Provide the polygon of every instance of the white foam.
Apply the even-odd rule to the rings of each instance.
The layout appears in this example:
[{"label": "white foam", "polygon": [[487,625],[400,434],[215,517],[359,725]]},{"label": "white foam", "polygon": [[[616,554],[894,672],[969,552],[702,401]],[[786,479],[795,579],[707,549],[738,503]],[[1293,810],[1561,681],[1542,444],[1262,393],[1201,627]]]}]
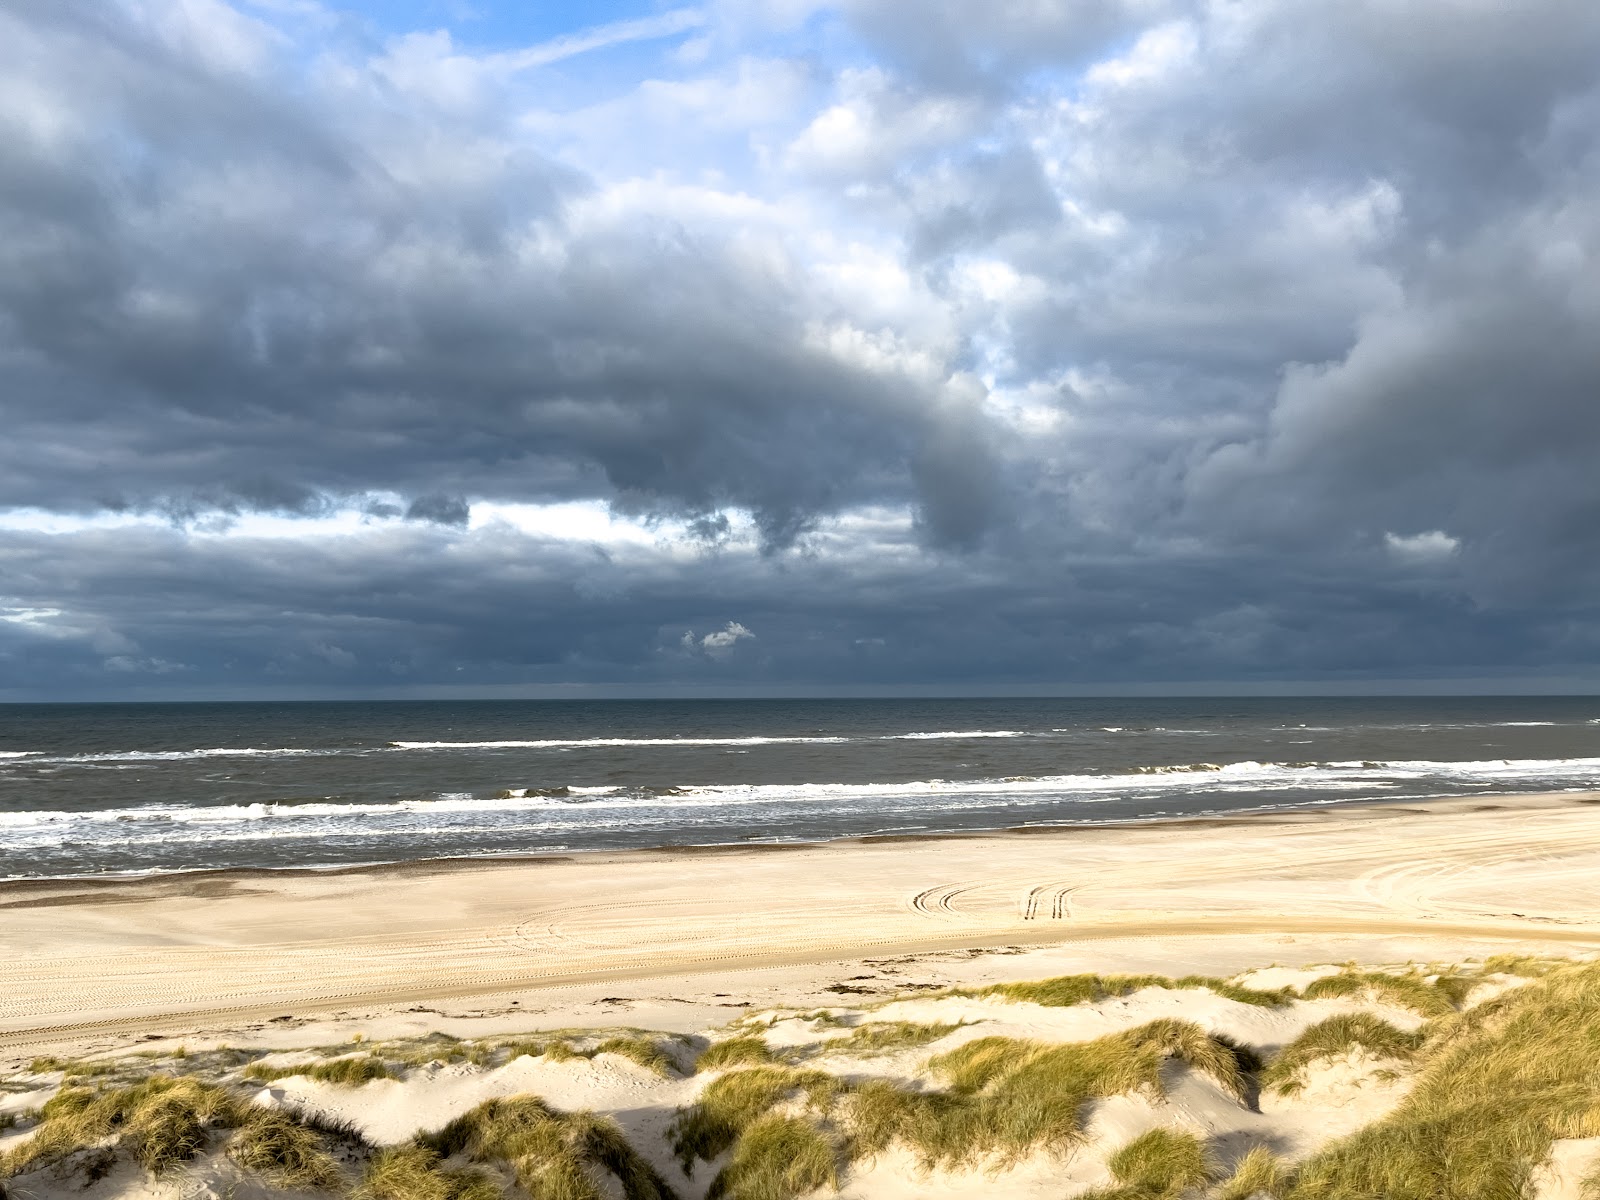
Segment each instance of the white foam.
[{"label": "white foam", "polygon": [[885,740],[957,740],[987,738],[1015,738],[1048,736],[1043,732],[1004,730],[977,730],[975,731],[947,731],[915,732],[890,736]]},{"label": "white foam", "polygon": [[388,747],[397,750],[519,749],[601,747],[615,748],[639,746],[659,747],[670,746],[741,746],[775,744],[838,744],[857,740],[847,737],[785,736],[752,736],[731,738],[611,738],[505,740],[473,741],[392,741]]},{"label": "white foam", "polygon": [[78,754],[35,758],[34,762],[45,764],[79,764],[178,761],[213,758],[325,756],[349,752],[337,749],[290,748],[198,748],[184,751],[134,751]]},{"label": "white foam", "polygon": [[0,759],[15,759],[27,757],[40,753],[36,751],[0,751]]}]

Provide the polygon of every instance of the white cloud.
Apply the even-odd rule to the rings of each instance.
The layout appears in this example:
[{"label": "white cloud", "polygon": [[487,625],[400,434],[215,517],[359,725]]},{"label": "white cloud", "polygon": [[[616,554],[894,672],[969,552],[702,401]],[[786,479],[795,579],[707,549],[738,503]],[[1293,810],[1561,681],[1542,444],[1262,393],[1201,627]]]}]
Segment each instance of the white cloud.
[{"label": "white cloud", "polygon": [[1410,565],[1429,565],[1441,563],[1455,556],[1459,552],[1461,541],[1439,530],[1433,530],[1407,536],[1387,532],[1384,536],[1385,545],[1390,555],[1398,561]]},{"label": "white cloud", "polygon": [[683,635],[683,643],[686,648],[698,647],[701,652],[714,659],[722,659],[730,655],[739,641],[746,639],[754,639],[756,635],[742,624],[734,621],[729,621],[724,629],[707,634],[697,640],[691,630]]}]

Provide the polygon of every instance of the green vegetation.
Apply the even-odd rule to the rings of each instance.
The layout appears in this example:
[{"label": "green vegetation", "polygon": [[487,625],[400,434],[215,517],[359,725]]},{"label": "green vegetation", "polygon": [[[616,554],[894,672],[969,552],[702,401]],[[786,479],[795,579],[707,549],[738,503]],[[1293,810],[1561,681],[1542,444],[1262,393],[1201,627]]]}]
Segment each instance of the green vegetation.
[{"label": "green vegetation", "polygon": [[839,1186],[835,1144],[818,1128],[802,1119],[770,1114],[751,1124],[737,1143],[728,1164],[711,1183],[706,1200],[785,1200],[825,1186]]},{"label": "green vegetation", "polygon": [[327,1148],[329,1137],[358,1142],[348,1130],[324,1126],[278,1110],[248,1107],[229,1089],[190,1078],[156,1075],[130,1086],[114,1088],[65,1087],[39,1111],[40,1126],[34,1136],[0,1159],[0,1174],[13,1175],[57,1164],[83,1151],[101,1149],[124,1154],[157,1175],[196,1156],[227,1131],[233,1130],[226,1152],[242,1168],[265,1175],[285,1186],[310,1190],[335,1190],[343,1187],[343,1175]]},{"label": "green vegetation", "polygon": [[1112,975],[1078,974],[1031,982],[998,984],[979,989],[961,990],[953,994],[978,997],[999,996],[1017,1002],[1025,1002],[1054,1007],[1065,1007],[1128,995],[1145,988],[1182,989],[1204,989],[1237,1002],[1264,1007],[1281,1007],[1294,997],[1288,989],[1267,990],[1251,988],[1219,978],[1195,975],[1176,978],[1153,975]]},{"label": "green vegetation", "polygon": [[44,1074],[60,1072],[68,1079],[107,1076],[123,1073],[133,1073],[142,1069],[144,1064],[118,1060],[70,1060],[49,1056],[32,1059],[28,1070],[33,1074]]},{"label": "green vegetation", "polygon": [[826,1113],[834,1100],[848,1086],[841,1080],[825,1072],[777,1066],[762,1066],[730,1073],[708,1084],[696,1103],[681,1110],[667,1133],[685,1175],[691,1175],[695,1161],[710,1161],[733,1147],[748,1130],[781,1103],[800,1104],[809,1112]]},{"label": "green vegetation", "polygon": [[1564,965],[1563,960],[1523,955],[1503,954],[1488,957],[1482,965],[1482,973],[1487,974],[1500,974],[1531,978],[1541,977],[1558,967]]},{"label": "green vegetation", "polygon": [[[663,1178],[634,1151],[613,1121],[587,1113],[559,1113],[534,1096],[489,1100],[436,1132],[418,1137],[416,1145],[445,1159],[461,1155],[478,1164],[506,1169],[532,1200],[599,1200],[603,1193],[596,1173],[605,1171],[616,1179],[626,1200],[674,1200],[674,1193]],[[393,1200],[423,1200],[419,1197],[397,1197]]]},{"label": "green vegetation", "polygon": [[710,1196],[783,1200],[835,1178],[840,1166],[900,1144],[913,1152],[924,1167],[966,1168],[986,1159],[1011,1163],[1037,1150],[1066,1154],[1082,1140],[1081,1117],[1087,1101],[1136,1090],[1161,1095],[1160,1066],[1172,1057],[1209,1076],[1239,1099],[1249,1090],[1248,1072],[1258,1065],[1253,1055],[1185,1021],[1164,1020],[1088,1042],[1061,1045],[994,1037],[976,1040],[930,1060],[929,1069],[947,1085],[944,1090],[912,1090],[881,1079],[852,1084],[826,1072],[767,1066],[732,1072],[710,1083],[697,1103],[681,1110],[669,1134],[684,1171],[732,1150],[728,1165],[713,1182]]},{"label": "green vegetation", "polygon": [[439,1153],[418,1145],[409,1145],[382,1150],[373,1157],[355,1194],[356,1200],[503,1200],[504,1190],[498,1178],[482,1166],[447,1170]]},{"label": "green vegetation", "polygon": [[1262,1079],[1262,1085],[1284,1095],[1295,1095],[1304,1088],[1303,1073],[1312,1063],[1341,1056],[1358,1047],[1377,1057],[1409,1062],[1424,1043],[1423,1030],[1405,1031],[1378,1017],[1364,1013],[1349,1013],[1331,1017],[1310,1027],[1275,1056]]},{"label": "green vegetation", "polygon": [[359,1086],[373,1080],[391,1078],[393,1074],[386,1062],[375,1054],[338,1058],[312,1064],[300,1064],[288,1066],[270,1066],[259,1062],[250,1064],[243,1073],[245,1078],[261,1082],[269,1082],[283,1078],[299,1076],[340,1086]]},{"label": "green vegetation", "polygon": [[967,1022],[923,1024],[905,1021],[868,1022],[857,1027],[847,1036],[824,1041],[815,1048],[818,1053],[861,1056],[879,1054],[925,1045],[938,1040],[964,1026]]},{"label": "green vegetation", "polygon": [[1347,970],[1335,975],[1325,976],[1310,983],[1301,991],[1305,999],[1345,997],[1365,997],[1408,1009],[1425,1017],[1438,1017],[1453,1014],[1464,997],[1479,982],[1476,978],[1461,976],[1442,976],[1432,982],[1416,971],[1398,975],[1381,972]]},{"label": "green vegetation", "polygon": [[503,1062],[508,1062],[520,1056],[543,1057],[555,1062],[589,1059],[607,1053],[622,1056],[660,1075],[669,1075],[677,1065],[672,1045],[675,1038],[662,1038],[630,1033],[605,1037],[595,1045],[586,1048],[574,1044],[574,1040],[585,1035],[575,1034],[555,1036],[548,1040],[531,1039],[509,1042],[485,1049],[483,1062],[496,1052],[504,1052]]},{"label": "green vegetation", "polygon": [[700,1054],[695,1061],[695,1072],[723,1069],[738,1066],[749,1066],[771,1064],[779,1061],[763,1037],[753,1035],[741,1035],[713,1044]]},{"label": "green vegetation", "polygon": [[1108,1166],[1119,1187],[1090,1194],[1108,1200],[1163,1200],[1178,1196],[1187,1189],[1199,1187],[1213,1177],[1215,1170],[1202,1140],[1191,1132],[1156,1127],[1133,1139],[1113,1154],[1108,1161]]},{"label": "green vegetation", "polygon": [[298,1190],[331,1191],[343,1189],[344,1175],[327,1149],[324,1136],[281,1110],[257,1109],[250,1113],[245,1123],[228,1142],[227,1153],[241,1167],[267,1176],[287,1187]]},{"label": "green vegetation", "polygon": [[1246,1200],[1263,1195],[1277,1200],[1288,1187],[1291,1177],[1291,1170],[1266,1147],[1256,1146],[1244,1155],[1236,1165],[1233,1174],[1214,1191],[1213,1200]]},{"label": "green vegetation", "polygon": [[600,1054],[610,1053],[626,1058],[662,1076],[670,1075],[675,1062],[667,1053],[661,1041],[640,1036],[618,1036],[605,1039],[591,1051],[581,1052],[586,1057],[594,1057]]},{"label": "green vegetation", "polygon": [[214,1131],[237,1127],[243,1121],[243,1108],[230,1091],[189,1078],[156,1076],[131,1086],[105,1090],[66,1086],[40,1109],[40,1124],[33,1137],[0,1158],[0,1172],[10,1175],[56,1162],[76,1152],[109,1142],[155,1174],[190,1158],[207,1143]]},{"label": "green vegetation", "polygon": [[1438,1197],[1512,1198],[1528,1195],[1532,1171],[1548,1157],[1553,1139],[1600,1136],[1600,1076],[1593,1068],[1600,1055],[1600,965],[1587,964],[1556,971],[1443,1021],[1428,1044],[1415,1087],[1389,1116],[1324,1149],[1302,1165],[1288,1194],[1296,1200],[1433,1200]]}]

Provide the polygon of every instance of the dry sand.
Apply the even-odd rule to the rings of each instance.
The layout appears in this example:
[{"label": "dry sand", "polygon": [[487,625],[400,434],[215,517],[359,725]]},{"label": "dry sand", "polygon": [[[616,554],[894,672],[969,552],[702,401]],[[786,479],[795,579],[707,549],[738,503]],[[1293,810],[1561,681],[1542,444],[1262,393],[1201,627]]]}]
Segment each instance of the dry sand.
[{"label": "dry sand", "polygon": [[[759,848],[643,852],[424,864],[329,872],[224,872],[119,881],[46,881],[0,884],[0,1056],[102,1047],[136,1037],[240,1034],[275,1018],[438,1026],[437,1008],[462,1013],[539,1013],[562,1024],[626,1023],[692,1029],[732,1004],[809,1003],[835,985],[880,992],[911,985],[1033,977],[1075,969],[1225,974],[1274,961],[1456,959],[1513,945],[1564,954],[1600,945],[1600,793],[1345,807],[1215,820]],[[977,952],[1029,948],[1025,959]]]},{"label": "dry sand", "polygon": [[[1201,991],[1152,990],[1063,1010],[960,997],[917,998],[937,988],[1093,971],[1248,976],[1254,987],[1302,984],[1334,963],[1456,962],[1509,950],[1567,956],[1600,952],[1600,793],[1347,807],[1227,819],[766,848],[580,855],[327,872],[233,872],[139,880],[0,884],[0,1075],[20,1072],[35,1053],[83,1056],[184,1045],[290,1049],[436,1033],[478,1038],[548,1029],[622,1026],[705,1035],[761,1013],[774,1046],[827,1036],[793,1011],[895,1000],[869,1018],[970,1023],[934,1045],[830,1068],[914,1080],[927,1056],[981,1035],[1077,1040],[1176,1015],[1269,1052],[1328,1014],[1362,1007],[1403,1025],[1418,1018],[1371,1002],[1320,1000],[1264,1010]],[[1263,1143],[1296,1157],[1385,1113],[1406,1089],[1359,1055],[1318,1067],[1301,1095],[1249,1110],[1201,1077],[1174,1071],[1165,1101],[1121,1096],[1096,1106],[1089,1147],[1070,1162],[1033,1158],[1001,1176],[923,1174],[895,1151],[846,1179],[845,1197],[1059,1196],[1106,1180],[1105,1152],[1156,1123],[1200,1130],[1224,1156]],[[396,1142],[495,1096],[533,1091],[559,1106],[614,1114],[644,1153],[670,1168],[662,1133],[677,1107],[692,1100],[706,1076],[662,1078],[611,1054],[572,1063],[520,1058],[494,1069],[442,1064],[352,1090],[292,1077],[265,1089],[261,1101],[307,1106],[356,1121],[375,1141]],[[220,1160],[168,1187],[132,1176],[100,1182],[95,1197],[168,1197],[234,1188]],[[1571,1196],[1600,1143],[1563,1143],[1541,1178],[1541,1197]],[[0,1112],[33,1107],[47,1091],[0,1096]],[[710,1173],[703,1170],[684,1194],[700,1196]]]}]

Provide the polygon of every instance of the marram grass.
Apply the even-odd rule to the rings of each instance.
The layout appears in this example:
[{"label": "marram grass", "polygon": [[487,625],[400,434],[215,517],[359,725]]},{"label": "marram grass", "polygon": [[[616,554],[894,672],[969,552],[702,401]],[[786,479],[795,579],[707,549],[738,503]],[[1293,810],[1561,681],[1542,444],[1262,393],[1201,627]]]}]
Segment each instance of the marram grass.
[{"label": "marram grass", "polygon": [[242,1073],[244,1078],[260,1082],[271,1082],[283,1078],[302,1077],[339,1086],[360,1086],[374,1080],[393,1078],[393,1072],[382,1058],[373,1053],[357,1056],[335,1058],[316,1063],[281,1066],[273,1066],[258,1062],[250,1064]]},{"label": "marram grass", "polygon": [[[1038,1151],[1067,1155],[1083,1141],[1082,1116],[1089,1100],[1135,1091],[1161,1096],[1160,1067],[1168,1059],[1180,1059],[1237,1098],[1247,1095],[1254,1056],[1186,1021],[1162,1020],[1089,1042],[1052,1044],[998,1037],[979,1039],[930,1060],[928,1067],[945,1087],[918,1091],[883,1079],[852,1083],[825,1072],[770,1066],[729,1072],[707,1086],[696,1103],[680,1111],[670,1134],[686,1175],[699,1163],[730,1153],[729,1163],[713,1181],[711,1195],[738,1200],[787,1200],[802,1193],[801,1179],[827,1181],[847,1164],[900,1145],[913,1153],[924,1168],[969,1168],[981,1162],[1002,1166]],[[797,1175],[786,1167],[803,1145],[808,1168]]]},{"label": "marram grass", "polygon": [[695,1062],[695,1071],[724,1070],[734,1067],[762,1065],[776,1063],[778,1058],[764,1038],[756,1035],[741,1035],[715,1043],[699,1054]]},{"label": "marram grass", "polygon": [[1111,1155],[1107,1162],[1109,1170],[1120,1186],[1109,1194],[1128,1200],[1167,1200],[1204,1185],[1216,1174],[1216,1168],[1204,1142],[1190,1131],[1158,1127],[1134,1138]]},{"label": "marram grass", "polygon": [[66,1087],[42,1107],[34,1136],[0,1158],[0,1175],[12,1176],[60,1163],[83,1150],[109,1150],[158,1175],[213,1148],[227,1133],[226,1152],[240,1167],[281,1185],[299,1190],[343,1191],[346,1180],[328,1149],[330,1138],[358,1144],[360,1139],[350,1132],[283,1110],[247,1105],[230,1089],[189,1077],[155,1075],[130,1086],[112,1088]]},{"label": "marram grass", "polygon": [[1390,1115],[1320,1151],[1300,1166],[1287,1196],[1300,1200],[1521,1200],[1531,1195],[1531,1174],[1547,1159],[1554,1139],[1600,1136],[1600,964],[1587,964],[1554,971],[1461,1014],[1445,1018],[1428,1042],[1414,1087]]},{"label": "marram grass", "polygon": [[1296,1095],[1303,1089],[1305,1071],[1316,1062],[1332,1059],[1359,1048],[1376,1057],[1410,1062],[1423,1044],[1425,1036],[1422,1030],[1405,1031],[1377,1016],[1366,1013],[1347,1013],[1333,1016],[1306,1029],[1275,1056],[1261,1078],[1262,1086],[1283,1095]]},{"label": "marram grass", "polygon": [[984,988],[959,990],[954,994],[978,997],[992,996],[1051,1007],[1069,1007],[1127,995],[1146,988],[1197,990],[1204,989],[1237,1002],[1262,1007],[1281,1007],[1293,999],[1293,993],[1286,989],[1256,989],[1215,977],[1194,975],[1177,978],[1154,975],[1114,975],[1078,974],[1031,982],[994,984]]},{"label": "marram grass", "polygon": [[1480,981],[1470,976],[1443,976],[1431,980],[1416,972],[1397,974],[1373,971],[1345,971],[1313,980],[1302,991],[1303,998],[1310,999],[1346,997],[1368,998],[1402,1007],[1428,1018],[1445,1016],[1455,1012],[1466,995]]},{"label": "marram grass", "polygon": [[531,1200],[600,1200],[607,1193],[600,1179],[609,1173],[626,1200],[674,1200],[675,1194],[665,1180],[632,1148],[614,1121],[588,1113],[560,1113],[532,1095],[487,1101],[433,1133],[420,1136],[415,1144],[446,1159],[460,1156],[482,1165],[507,1170]]}]

